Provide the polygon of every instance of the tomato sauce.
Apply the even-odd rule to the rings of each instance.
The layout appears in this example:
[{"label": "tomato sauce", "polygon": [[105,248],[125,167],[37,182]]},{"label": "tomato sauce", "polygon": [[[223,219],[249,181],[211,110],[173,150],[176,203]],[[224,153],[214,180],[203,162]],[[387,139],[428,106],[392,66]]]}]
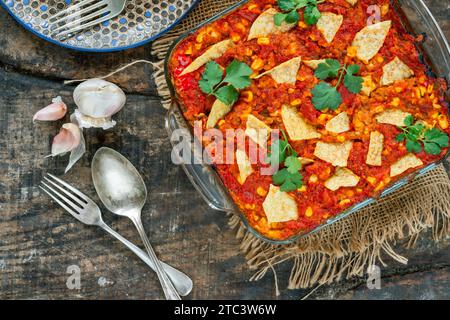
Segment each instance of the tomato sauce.
[{"label": "tomato sauce", "polygon": [[[185,68],[212,45],[226,39],[232,39],[235,45],[214,61],[225,67],[234,59],[244,62],[253,68],[255,73],[259,74],[295,57],[301,56],[303,61],[317,59],[333,58],[348,64],[357,64],[361,67],[359,76],[371,75],[375,82],[379,83],[383,72],[382,67],[397,56],[414,71],[414,77],[383,87],[378,87],[369,97],[349,92],[344,86],[338,87],[344,101],[338,110],[322,112],[315,109],[311,101],[311,90],[319,81],[314,75],[314,71],[303,63],[298,71],[296,85],[278,84],[269,76],[253,80],[251,86],[243,91],[233,108],[216,127],[223,132],[227,129],[245,129],[246,118],[250,113],[272,128],[285,129],[280,114],[281,106],[285,104],[295,106],[302,117],[315,126],[322,135],[321,140],[329,143],[352,139],[353,145],[348,161],[348,168],[361,178],[356,187],[344,187],[332,192],[324,186],[325,181],[331,177],[335,169],[331,164],[314,157],[315,140],[289,142],[300,156],[314,159],[314,163],[302,167],[304,187],[290,193],[297,203],[299,219],[281,223],[268,223],[262,206],[272,180],[271,176],[261,175],[260,169],[267,165],[261,162],[253,166],[253,173],[242,185],[238,181],[239,170],[236,164],[216,164],[215,168],[235,201],[253,228],[270,239],[286,239],[296,234],[309,231],[336,215],[367,198],[376,196],[401,177],[389,178],[390,165],[408,153],[404,144],[395,140],[401,129],[391,125],[377,123],[373,117],[381,111],[394,107],[410,113],[417,119],[448,133],[448,107],[445,95],[446,85],[444,80],[431,77],[427,72],[427,67],[420,61],[414,38],[408,34],[388,0],[361,0],[353,7],[344,0],[336,0],[318,4],[319,11],[344,15],[344,20],[332,43],[327,43],[315,25],[307,26],[301,18],[297,26],[286,33],[269,36],[269,43],[259,45],[256,40],[246,41],[252,23],[262,12],[271,7],[277,8],[275,0],[252,0],[224,17],[200,29],[180,43],[174,50],[169,67],[171,76],[179,98],[183,105],[185,118],[191,123],[198,119],[204,121],[216,98],[203,94],[198,85],[205,67],[183,76],[179,75]],[[367,7],[374,4],[380,5],[382,14],[381,20],[392,20],[392,26],[380,51],[366,64],[349,54],[349,49],[357,32],[367,25]],[[375,167],[365,164],[371,131],[378,131],[384,135],[382,166]],[[324,117],[328,119],[345,110],[351,118],[350,131],[338,135],[326,131]],[[429,155],[423,151],[415,155],[426,165],[443,158],[448,149],[443,149],[441,155]],[[411,168],[405,174],[415,171]]]}]

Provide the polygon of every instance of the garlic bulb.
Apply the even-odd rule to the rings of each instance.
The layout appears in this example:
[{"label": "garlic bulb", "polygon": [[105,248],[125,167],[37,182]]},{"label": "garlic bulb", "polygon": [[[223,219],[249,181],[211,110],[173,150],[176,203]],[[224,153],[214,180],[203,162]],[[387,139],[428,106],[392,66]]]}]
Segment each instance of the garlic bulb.
[{"label": "garlic bulb", "polygon": [[38,111],[33,117],[33,122],[37,120],[42,121],[52,121],[61,119],[65,116],[67,111],[67,107],[60,96],[57,97],[53,99],[52,98],[52,103],[46,107]]},{"label": "garlic bulb", "polygon": [[111,116],[120,111],[124,106],[126,101],[126,97],[123,91],[116,85],[107,81],[99,79],[90,79],[77,86],[73,94],[74,101],[78,108],[75,112],[74,115],[81,128],[85,128],[96,127],[106,129],[112,128],[117,123],[111,120]]}]

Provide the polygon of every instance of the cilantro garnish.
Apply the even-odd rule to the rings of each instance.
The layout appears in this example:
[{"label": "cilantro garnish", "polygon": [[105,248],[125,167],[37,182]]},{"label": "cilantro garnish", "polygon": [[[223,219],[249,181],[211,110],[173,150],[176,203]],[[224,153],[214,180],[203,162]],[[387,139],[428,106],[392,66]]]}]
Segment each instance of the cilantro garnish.
[{"label": "cilantro garnish", "polygon": [[318,67],[315,71],[315,76],[321,80],[325,80],[331,78],[338,78],[338,81],[334,87],[327,83],[322,81],[313,88],[311,92],[313,96],[312,100],[314,107],[318,110],[331,109],[336,110],[342,102],[342,95],[336,90],[342,81],[345,87],[351,92],[356,94],[360,92],[362,88],[363,78],[354,75],[359,72],[360,68],[359,66],[355,64],[347,66],[345,63],[342,67],[338,60],[332,59],[326,59],[324,63],[320,63]]},{"label": "cilantro garnish", "polygon": [[280,26],[283,22],[283,21],[289,24],[298,23],[300,19],[300,16],[297,10],[305,7],[304,14],[304,19],[306,24],[311,25],[316,24],[321,16],[321,14],[317,7],[318,4],[325,1],[311,0],[278,0],[277,3],[278,7],[281,9],[282,13],[277,13],[274,18],[275,25]]},{"label": "cilantro garnish", "polygon": [[218,99],[227,105],[233,105],[238,100],[239,96],[238,89],[243,89],[251,85],[250,75],[254,71],[246,64],[237,60],[233,60],[226,69],[226,73],[224,78],[224,72],[220,66],[220,65],[213,61],[206,63],[205,70],[202,75],[202,79],[199,82],[200,89],[205,93],[209,95],[213,95]]},{"label": "cilantro garnish", "polygon": [[422,151],[422,144],[424,150],[427,154],[434,155],[440,154],[442,149],[449,146],[449,138],[447,134],[437,128],[427,128],[423,123],[417,122],[414,123],[414,119],[412,115],[408,115],[404,121],[405,127],[397,127],[404,132],[395,137],[398,142],[406,141],[406,147],[409,152],[418,153]]},{"label": "cilantro garnish", "polygon": [[272,166],[279,167],[284,161],[284,168],[275,173],[272,178],[274,184],[280,187],[280,191],[287,192],[293,191],[299,188],[303,185],[303,175],[299,172],[301,169],[301,164],[298,158],[298,154],[296,152],[288,142],[287,138],[283,130],[282,132],[283,138],[273,142],[270,148],[270,152],[267,159]]}]

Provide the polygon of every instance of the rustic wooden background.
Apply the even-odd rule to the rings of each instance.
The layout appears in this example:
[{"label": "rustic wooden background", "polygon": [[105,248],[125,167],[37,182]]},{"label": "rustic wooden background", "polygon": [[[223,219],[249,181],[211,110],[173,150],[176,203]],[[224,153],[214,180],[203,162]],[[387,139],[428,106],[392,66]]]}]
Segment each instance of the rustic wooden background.
[{"label": "rustic wooden background", "polygon": [[[122,245],[101,230],[82,225],[39,192],[37,186],[46,172],[62,174],[68,158],[43,159],[49,152],[52,139],[63,122],[32,124],[32,115],[59,94],[73,109],[72,86],[62,86],[62,80],[105,74],[119,66],[135,59],[152,59],[149,45],[124,52],[107,54],[90,54],[74,52],[45,42],[24,30],[1,8],[0,13],[0,298],[37,299],[161,299],[162,295],[154,273]],[[270,272],[261,282],[248,282],[252,274],[239,251],[239,244],[229,227],[225,216],[210,209],[193,189],[182,170],[170,162],[171,148],[164,127],[164,113],[151,78],[151,66],[138,65],[111,79],[123,87],[128,93],[127,106],[116,118],[119,124],[110,131],[86,130],[87,154],[65,178],[98,201],[91,180],[89,165],[94,152],[101,146],[112,147],[128,157],[140,170],[146,180],[149,196],[143,215],[145,227],[161,259],[183,270],[191,276],[195,284],[190,299],[275,299],[274,279]],[[382,290],[368,290],[362,277],[319,288],[308,298],[317,299],[382,299],[389,298],[450,299],[450,240],[434,243],[429,235],[424,235],[413,250],[406,250],[403,244],[398,244],[396,249],[411,259],[407,267],[388,260],[389,267],[382,269]],[[426,0],[447,35],[450,39],[450,0]],[[137,233],[127,219],[114,217],[104,209],[104,218],[115,230],[136,243],[141,243]],[[309,290],[286,290],[290,263],[277,268],[282,299],[299,299],[308,294]],[[66,287],[67,267],[77,265],[81,270],[81,290],[70,290]]]}]

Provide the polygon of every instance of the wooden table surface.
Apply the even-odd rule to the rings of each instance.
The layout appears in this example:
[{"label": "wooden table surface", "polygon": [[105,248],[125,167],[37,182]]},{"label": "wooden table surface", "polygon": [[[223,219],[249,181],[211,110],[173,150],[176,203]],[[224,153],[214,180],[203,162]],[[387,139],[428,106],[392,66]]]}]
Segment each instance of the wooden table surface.
[{"label": "wooden table surface", "polygon": [[[136,59],[152,60],[150,45],[119,53],[97,54],[78,53],[47,43],[24,30],[4,10],[0,11],[0,298],[39,299],[160,299],[162,295],[155,275],[149,268],[117,241],[101,230],[83,225],[66,213],[40,192],[37,186],[45,173],[63,174],[67,158],[43,158],[49,153],[52,138],[59,130],[61,122],[32,124],[32,115],[59,94],[73,109],[72,86],[62,86],[62,79],[83,78],[105,74],[121,65]],[[128,92],[126,108],[117,115],[118,124],[112,131],[86,130],[87,152],[80,162],[64,178],[99,202],[92,184],[90,172],[90,160],[99,147],[108,146],[120,151],[138,167],[146,182],[149,195],[143,214],[145,227],[161,259],[183,270],[191,276],[195,285],[190,299],[276,299],[273,276],[269,273],[259,282],[248,281],[252,274],[239,250],[239,243],[227,225],[227,218],[222,214],[211,210],[192,187],[181,168],[171,163],[170,155],[171,149],[164,126],[164,111],[161,107],[151,76],[153,70],[147,65],[138,65],[110,79],[123,87]],[[406,267],[387,259],[389,267],[382,269],[382,290],[367,290],[365,278],[350,280],[319,288],[310,298],[321,299],[382,299],[389,298],[450,299],[450,239],[434,244],[429,234],[424,234],[413,250],[407,250],[401,242],[395,248],[411,259]],[[137,233],[127,219],[114,217],[104,209],[104,218],[114,229],[135,243],[141,243]],[[450,39],[449,0],[425,0]],[[277,268],[282,299],[301,299],[309,290],[286,290],[290,263]],[[67,267],[77,265],[81,271],[81,289],[68,290],[66,283],[68,276]]]}]

